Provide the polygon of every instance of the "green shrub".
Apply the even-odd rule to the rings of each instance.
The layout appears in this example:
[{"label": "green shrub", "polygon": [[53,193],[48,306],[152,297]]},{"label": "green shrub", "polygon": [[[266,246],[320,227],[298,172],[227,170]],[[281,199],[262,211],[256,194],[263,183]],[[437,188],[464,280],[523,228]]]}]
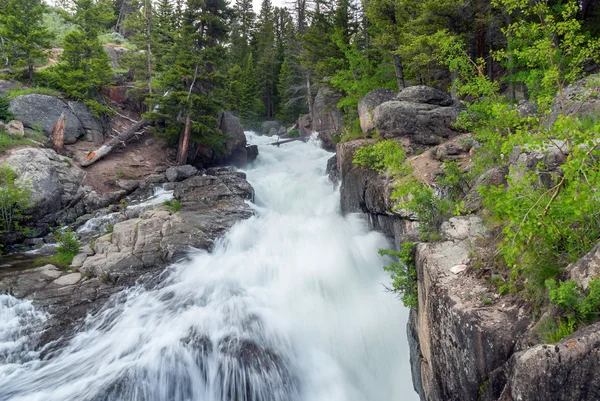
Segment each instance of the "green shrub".
[{"label": "green shrub", "polygon": [[555,343],[570,335],[574,333],[574,327],[570,325],[565,321],[559,318],[557,323],[554,318],[546,318],[538,324],[538,335],[540,340],[544,343]]},{"label": "green shrub", "polygon": [[292,138],[296,138],[300,137],[300,131],[298,129],[294,129],[287,133],[287,137]]},{"label": "green shrub", "polygon": [[22,228],[20,223],[27,217],[25,213],[32,204],[30,197],[32,192],[28,183],[18,183],[16,173],[7,163],[0,166],[0,233],[15,231],[20,231]]},{"label": "green shrub", "polygon": [[600,311],[600,278],[596,278],[589,282],[589,288],[587,292],[577,285],[575,281],[559,282],[557,285],[555,280],[550,279],[546,281],[546,287],[548,290],[549,298],[552,303],[559,307],[566,318],[569,325],[574,328],[581,324],[589,323],[597,318]]},{"label": "green shrub", "polygon": [[404,305],[409,308],[418,308],[418,299],[417,276],[415,264],[415,259],[416,245],[410,241],[402,244],[399,251],[384,249],[379,250],[380,256],[387,256],[393,258],[393,262],[388,265],[383,267],[385,271],[389,272],[392,280],[392,286],[389,290],[399,294]]},{"label": "green shrub", "polygon": [[362,167],[372,169],[380,173],[387,173],[393,176],[398,177],[405,176],[411,172],[410,167],[405,164],[406,154],[401,145],[397,142],[389,140],[384,140],[371,145],[362,147],[356,150],[353,157],[353,163]]},{"label": "green shrub", "polygon": [[172,201],[168,200],[164,202],[164,205],[168,207],[171,211],[173,213],[175,213],[179,211],[181,206],[179,200],[174,200]]},{"label": "green shrub", "polygon": [[59,247],[57,249],[59,253],[77,254],[81,245],[78,239],[77,233],[74,232],[69,228],[64,230],[56,230],[54,234],[56,239],[59,243]]},{"label": "green shrub", "polygon": [[8,110],[10,104],[10,100],[7,96],[3,95],[4,96],[0,96],[0,121],[6,121],[6,122],[11,120],[15,118],[14,117]]},{"label": "green shrub", "polygon": [[17,97],[26,95],[31,94],[40,94],[58,97],[62,97],[62,93],[54,89],[49,88],[45,87],[29,87],[31,88],[26,88],[15,90],[9,91],[4,95],[10,100],[11,100]]}]

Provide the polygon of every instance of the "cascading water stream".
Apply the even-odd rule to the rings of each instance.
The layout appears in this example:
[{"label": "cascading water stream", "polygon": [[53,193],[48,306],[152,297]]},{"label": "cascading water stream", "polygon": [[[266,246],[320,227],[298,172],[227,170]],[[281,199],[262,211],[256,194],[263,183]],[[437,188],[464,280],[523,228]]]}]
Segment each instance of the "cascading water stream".
[{"label": "cascading water stream", "polygon": [[[266,146],[272,139],[248,134],[250,141],[260,146],[260,157],[245,171],[256,192],[256,216],[235,225],[210,253],[194,252],[189,259],[169,268],[168,278],[156,289],[133,288],[113,298],[102,312],[90,318],[76,336],[53,359],[22,358],[21,362],[0,364],[0,401],[140,400],[193,401],[385,401],[418,399],[412,390],[406,335],[407,310],[382,286],[390,281],[381,268],[383,262],[376,250],[389,245],[380,233],[370,232],[361,216],[340,216],[339,194],[327,180],[324,169],[331,154],[312,143],[290,143],[280,147]],[[17,303],[26,314],[33,316],[28,304]],[[0,321],[3,315],[10,307],[0,302]],[[14,321],[19,310],[7,315]],[[0,348],[4,336],[0,328]]]}]

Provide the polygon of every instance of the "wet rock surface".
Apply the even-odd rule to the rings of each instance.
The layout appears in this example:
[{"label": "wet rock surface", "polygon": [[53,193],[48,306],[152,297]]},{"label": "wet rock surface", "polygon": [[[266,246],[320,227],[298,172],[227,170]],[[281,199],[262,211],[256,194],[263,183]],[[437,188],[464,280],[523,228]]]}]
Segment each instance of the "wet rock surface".
[{"label": "wet rock surface", "polygon": [[210,250],[217,239],[239,220],[251,217],[253,213],[247,201],[254,199],[254,190],[246,180],[244,173],[232,171],[228,168],[207,169],[207,175],[197,175],[175,184],[175,198],[181,205],[177,212],[160,204],[145,211],[138,217],[126,219],[115,224],[111,233],[95,239],[88,245],[82,246],[72,262],[71,271],[64,271],[50,265],[25,270],[3,269],[0,276],[0,293],[9,293],[18,298],[29,298],[38,306],[52,313],[40,342],[44,344],[60,339],[56,347],[66,340],[85,316],[99,310],[112,295],[137,282],[143,285],[154,286],[160,279],[160,274],[167,264],[185,257],[191,248]]}]

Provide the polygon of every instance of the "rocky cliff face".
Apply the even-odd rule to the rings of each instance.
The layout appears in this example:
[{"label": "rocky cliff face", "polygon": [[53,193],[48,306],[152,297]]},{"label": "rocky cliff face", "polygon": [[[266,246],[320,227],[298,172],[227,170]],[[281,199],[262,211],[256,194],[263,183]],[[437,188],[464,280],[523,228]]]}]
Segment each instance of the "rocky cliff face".
[{"label": "rocky cliff face", "polygon": [[[418,309],[412,310],[407,327],[414,387],[424,401],[494,400],[509,401],[542,400],[600,400],[600,381],[598,377],[600,362],[600,323],[589,326],[555,344],[535,344],[536,325],[531,307],[521,300],[509,295],[499,296],[495,287],[483,278],[472,256],[491,249],[488,232],[478,214],[451,218],[442,224],[440,241],[418,244],[416,251],[416,267],[418,278]],[[390,195],[393,183],[386,177],[353,165],[352,158],[356,149],[371,144],[373,140],[357,140],[338,144],[336,157],[337,169],[330,167],[330,171],[341,180],[341,205],[344,213],[365,213],[373,227],[385,233],[396,245],[409,239],[419,241],[415,217],[392,210]],[[497,167],[482,175],[473,186],[504,184],[509,174],[522,174],[528,169],[536,169],[540,178],[539,185],[552,185],[544,178],[554,173],[560,164],[560,155],[551,149],[544,153],[516,148],[509,160],[513,168]],[[600,244],[568,269],[570,277],[584,287],[590,279],[598,274],[598,249]],[[436,92],[418,88],[407,94],[414,100],[418,93],[417,113],[454,108],[448,99]],[[403,127],[434,127],[410,116],[414,107],[403,107],[404,99],[381,103],[378,107],[396,111],[393,121],[410,120],[384,131],[394,133]],[[409,158],[410,162],[423,167],[429,162],[432,171],[439,167],[435,159],[452,160],[460,154],[454,152],[455,143],[448,141],[422,155]],[[474,188],[465,197],[467,210],[476,213],[481,209],[481,199]],[[440,131],[435,127],[429,134],[441,137],[456,135],[448,130],[449,126],[444,122],[445,127]],[[407,145],[415,144],[415,135],[407,143],[394,134],[390,137]],[[429,100],[441,104],[428,111]],[[430,116],[435,121],[441,121],[438,114]],[[582,110],[576,103],[570,103],[575,109]],[[426,145],[425,141],[418,140],[416,145]],[[542,168],[539,164],[541,160],[546,162]],[[373,125],[377,128],[377,114]]]}]

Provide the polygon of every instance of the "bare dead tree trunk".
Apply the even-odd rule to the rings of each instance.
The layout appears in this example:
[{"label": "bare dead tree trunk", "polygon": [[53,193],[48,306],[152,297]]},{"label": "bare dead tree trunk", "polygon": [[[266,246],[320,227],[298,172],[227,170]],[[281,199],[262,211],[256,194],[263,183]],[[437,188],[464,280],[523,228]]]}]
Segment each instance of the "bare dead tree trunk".
[{"label": "bare dead tree trunk", "polygon": [[189,146],[191,134],[191,119],[190,115],[186,115],[185,127],[182,139],[180,141],[177,158],[178,165],[183,165],[187,164]]},{"label": "bare dead tree trunk", "polygon": [[152,94],[152,63],[151,40],[151,13],[150,0],[145,0],[146,27],[147,43],[147,59],[148,81],[148,89],[150,94]]},{"label": "bare dead tree trunk", "polygon": [[129,140],[137,133],[141,131],[144,127],[150,124],[150,120],[141,120],[133,125],[124,133],[114,138],[108,142],[104,144],[96,150],[89,153],[86,157],[81,163],[81,166],[84,167],[88,166],[94,163],[107,155],[120,145],[124,145]]},{"label": "bare dead tree trunk", "polygon": [[64,152],[64,130],[66,121],[66,117],[64,113],[62,113],[53,128],[51,134],[48,139],[48,143],[52,148],[52,149],[58,153]]},{"label": "bare dead tree trunk", "polygon": [[312,94],[310,78],[310,72],[307,71],[306,76],[307,97],[308,107],[309,111],[309,115],[312,121],[313,115],[313,111]]},{"label": "bare dead tree trunk", "polygon": [[405,81],[403,71],[402,63],[401,59],[399,55],[394,55],[394,65],[399,91],[401,91],[406,88]]}]

